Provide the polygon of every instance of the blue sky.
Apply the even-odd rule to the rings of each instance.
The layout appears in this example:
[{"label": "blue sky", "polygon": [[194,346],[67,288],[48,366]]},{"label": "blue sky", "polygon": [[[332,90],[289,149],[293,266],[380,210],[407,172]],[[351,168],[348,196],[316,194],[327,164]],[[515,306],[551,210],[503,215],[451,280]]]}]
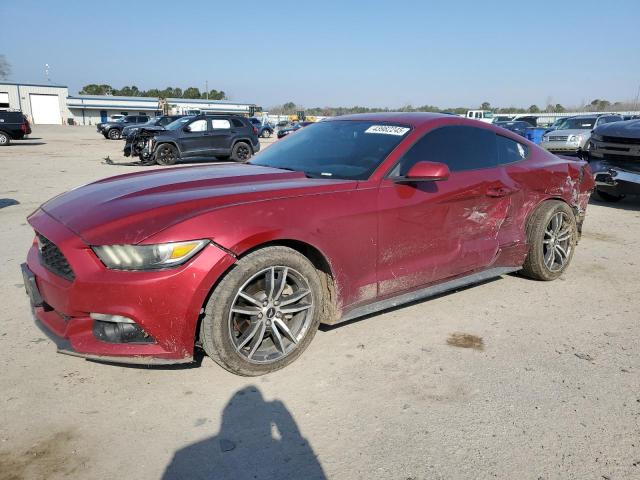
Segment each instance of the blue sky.
[{"label": "blue sky", "polygon": [[497,106],[545,105],[547,100],[572,106],[601,97],[613,101],[633,100],[640,85],[640,0],[523,1],[457,0],[441,1],[322,1],[184,0],[128,1],[112,0],[108,2],[23,0],[0,2],[0,51],[12,65],[12,81],[43,83],[45,62],[51,65],[51,81],[69,86],[72,94],[86,83],[106,83],[117,87],[134,84],[140,88],[204,86],[224,90],[233,100],[269,106],[290,101],[306,106],[393,106],[430,104],[442,107],[475,106],[486,100]]}]

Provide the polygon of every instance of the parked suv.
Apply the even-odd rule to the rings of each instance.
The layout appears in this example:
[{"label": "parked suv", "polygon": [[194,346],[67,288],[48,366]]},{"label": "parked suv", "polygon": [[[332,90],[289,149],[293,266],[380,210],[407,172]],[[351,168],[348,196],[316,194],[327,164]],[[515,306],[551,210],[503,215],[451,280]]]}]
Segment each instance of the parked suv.
[{"label": "parked suv", "polygon": [[640,195],[640,120],[630,120],[601,126],[593,131],[590,141],[590,150],[591,168],[595,175],[597,195],[604,201],[613,202],[619,201],[626,195]]},{"label": "parked suv", "polygon": [[545,149],[554,153],[559,153],[576,154],[581,157],[585,155],[588,148],[588,143],[593,129],[601,125],[614,122],[623,121],[622,115],[612,114],[603,114],[601,115],[577,116],[569,118],[555,130],[544,134],[542,138],[541,145]]},{"label": "parked suv", "polygon": [[260,147],[257,128],[251,124],[247,118],[235,115],[202,115],[185,117],[171,123],[162,131],[148,131],[142,127],[137,136],[142,138],[147,137],[147,143],[139,155],[142,160],[146,151],[150,160],[161,165],[173,165],[177,160],[187,158],[209,158],[213,157],[241,162],[249,160],[253,154],[259,151]]},{"label": "parked suv", "polygon": [[20,140],[24,138],[24,136],[31,133],[31,128],[28,121],[21,111],[0,111],[0,146],[4,146],[9,145],[11,140]]},{"label": "parked suv", "polygon": [[97,131],[103,134],[106,139],[116,140],[121,138],[123,129],[127,126],[131,125],[147,123],[150,119],[150,117],[146,115],[130,115],[112,122],[100,123],[97,124]]},{"label": "parked suv", "polygon": [[264,138],[269,138],[274,132],[273,128],[269,123],[264,123],[259,119],[254,117],[250,117],[249,120],[253,126],[255,126],[258,132],[258,136]]}]

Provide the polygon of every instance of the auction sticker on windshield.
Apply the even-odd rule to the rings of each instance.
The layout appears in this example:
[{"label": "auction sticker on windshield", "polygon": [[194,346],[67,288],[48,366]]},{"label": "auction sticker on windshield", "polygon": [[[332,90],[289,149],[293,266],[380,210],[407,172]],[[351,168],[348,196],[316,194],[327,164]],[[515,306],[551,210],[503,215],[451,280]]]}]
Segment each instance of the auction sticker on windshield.
[{"label": "auction sticker on windshield", "polygon": [[366,133],[383,134],[401,136],[410,130],[410,128],[404,127],[385,125],[372,125],[364,132]]}]

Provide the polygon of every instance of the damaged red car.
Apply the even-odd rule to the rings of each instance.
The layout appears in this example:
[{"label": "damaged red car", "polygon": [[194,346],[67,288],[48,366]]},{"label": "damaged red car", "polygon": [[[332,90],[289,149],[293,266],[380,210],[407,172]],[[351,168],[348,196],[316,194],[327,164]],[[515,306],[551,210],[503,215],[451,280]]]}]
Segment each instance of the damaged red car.
[{"label": "damaged red car", "polygon": [[391,113],[340,117],[314,124],[264,150],[247,164],[178,167],[116,176],[74,189],[45,203],[27,219],[36,233],[22,271],[36,321],[56,341],[60,352],[101,361],[151,364],[191,362],[198,347],[224,368],[240,375],[259,375],[281,368],[295,360],[311,342],[320,323],[333,324],[516,271],[537,280],[554,280],[569,267],[594,183],[588,165],[579,159],[561,158],[504,129],[455,116],[423,113]]}]

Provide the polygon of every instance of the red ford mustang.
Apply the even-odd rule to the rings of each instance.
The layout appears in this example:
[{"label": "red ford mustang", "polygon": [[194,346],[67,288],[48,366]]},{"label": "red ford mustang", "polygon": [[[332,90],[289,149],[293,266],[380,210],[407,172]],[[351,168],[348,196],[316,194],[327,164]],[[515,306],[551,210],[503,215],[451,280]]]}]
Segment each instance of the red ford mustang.
[{"label": "red ford mustang", "polygon": [[241,375],[260,375],[293,362],[310,343],[320,323],[332,324],[518,270],[533,279],[552,280],[561,275],[570,264],[594,181],[586,162],[556,157],[510,131],[450,115],[392,113],[341,117],[311,125],[260,153],[248,164],[201,166],[164,169],[109,178],[72,190],[45,203],[27,219],[37,233],[22,272],[37,322],[57,341],[60,352],[105,361],[160,363],[190,362],[198,345],[222,367]]}]

